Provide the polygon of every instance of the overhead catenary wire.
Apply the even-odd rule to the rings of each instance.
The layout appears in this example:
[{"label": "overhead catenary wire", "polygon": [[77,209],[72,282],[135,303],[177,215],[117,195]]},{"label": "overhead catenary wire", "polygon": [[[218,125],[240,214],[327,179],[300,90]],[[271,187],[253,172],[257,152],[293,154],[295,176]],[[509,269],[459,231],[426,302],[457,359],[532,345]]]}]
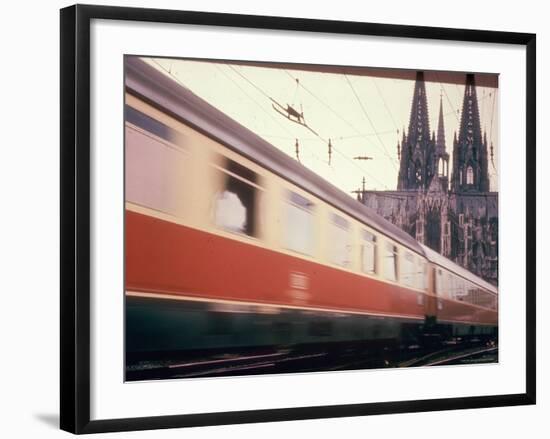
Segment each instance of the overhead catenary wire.
[{"label": "overhead catenary wire", "polygon": [[[343,136],[334,136],[334,139],[339,140],[347,140],[370,136],[383,135],[395,134],[395,130],[390,130],[388,131],[383,131],[375,133],[374,132]],[[288,137],[271,134],[263,133],[262,136],[281,139],[288,140],[293,140],[293,137]],[[318,140],[318,137],[301,137],[300,140],[303,141],[314,141]]]},{"label": "overhead catenary wire", "polygon": [[[348,156],[344,154],[337,148],[331,142],[330,149],[330,153],[335,153],[339,155],[355,167],[361,171],[361,173],[366,174],[371,178],[381,184],[384,188],[388,189],[387,185],[379,179],[368,172],[360,166]],[[244,73],[240,72],[232,66],[228,66],[235,72],[243,79],[266,98],[273,102],[275,100],[267,93],[243,74]],[[329,140],[317,133],[312,131],[322,142],[326,144],[328,149],[329,144]],[[300,80],[299,86],[303,88],[308,93],[315,97],[315,96],[310,90],[305,87]],[[295,81],[296,79],[285,70],[286,73]]]},{"label": "overhead catenary wire", "polygon": [[251,81],[243,74],[237,69],[231,65],[227,64],[227,66],[243,79],[264,96],[269,99],[272,100],[271,96],[270,96],[259,87]]},{"label": "overhead catenary wire", "polygon": [[[374,121],[371,107],[366,107],[365,103],[359,98],[361,89],[352,86],[362,83],[353,81],[353,78],[349,78],[345,75],[340,76],[343,80],[348,81],[355,90],[354,96],[367,120],[371,119],[369,122],[374,132],[363,132],[367,130],[359,130],[347,116],[348,113],[340,111],[340,107],[334,107],[333,102],[323,100],[323,94],[317,93],[317,88],[310,86],[318,84],[314,82],[310,83],[304,82],[300,76],[299,80],[285,69],[281,69],[281,74],[288,75],[292,80],[292,85],[287,81],[288,86],[284,87],[289,95],[288,99],[292,99],[293,105],[298,100],[297,106],[302,99],[307,99],[303,103],[304,105],[309,104],[306,110],[312,105],[315,110],[315,105],[309,98],[310,95],[325,108],[333,114],[340,120],[353,129],[353,133],[346,135],[338,136],[337,133],[329,132],[331,124],[318,126],[322,128],[318,135],[301,136],[296,128],[290,127],[272,112],[262,101],[261,96],[272,101],[273,97],[280,98],[280,93],[274,96],[270,96],[269,89],[257,82],[264,76],[251,76],[248,74],[249,70],[235,65],[222,64],[226,66],[223,70],[224,74],[237,85],[240,91],[246,95],[255,105],[260,107],[261,111],[269,117],[282,131],[281,136],[274,133],[269,135],[256,132],[263,137],[270,137],[288,141],[288,146],[281,145],[282,149],[293,155],[296,139],[299,138],[300,149],[308,150],[304,157],[300,157],[301,161],[310,156],[317,161],[327,164],[326,156],[321,159],[319,156],[315,155],[313,151],[319,152],[319,148],[313,148],[311,143],[317,139],[326,144],[326,148],[328,151],[328,137],[332,142],[332,151],[337,158],[342,157],[344,161],[348,161],[353,164],[355,168],[363,174],[368,174],[371,181],[377,181],[383,187],[387,187],[382,181],[372,175],[356,162],[352,161],[352,155],[342,153],[348,149],[341,149],[351,144],[344,140],[359,138],[364,138],[368,140],[368,145],[378,149],[382,148],[384,155],[383,157],[376,157],[377,160],[383,159],[391,162],[393,168],[396,168],[395,163],[395,153],[393,157],[387,151],[386,147],[390,138],[389,135],[394,133],[397,128],[397,120],[401,118],[400,112],[393,112],[392,102],[384,93],[385,82],[372,79],[373,85],[380,97],[385,108],[385,111],[379,107],[382,112],[386,114],[386,121],[391,123],[395,130],[383,130],[377,131],[371,123]],[[188,76],[181,69],[177,62],[167,63],[162,60],[150,59],[154,63],[181,85],[187,88]],[[494,131],[492,127],[495,123],[494,111],[496,91],[492,93],[484,93],[479,99],[483,113],[487,113],[487,123],[490,119],[490,127],[489,131],[491,140]],[[452,112],[458,123],[460,114],[453,109],[458,107],[458,100],[451,100],[448,87],[440,83],[441,88],[445,95],[445,99],[453,111],[445,112],[444,114],[445,120]],[[313,125],[320,120],[325,119],[318,119],[319,110],[312,113],[315,119],[312,119]],[[338,167],[343,160],[332,160],[331,165]],[[299,94],[299,89],[301,89],[308,95]],[[488,104],[487,99],[492,99],[491,106],[490,108]],[[461,93],[460,89],[457,85],[456,91],[459,95]],[[496,172],[496,165],[493,161],[492,166]],[[491,117],[488,117],[489,109],[491,108]],[[336,172],[332,167],[329,171]],[[360,146],[354,146],[354,150]],[[377,137],[377,139],[372,139],[372,137]],[[449,124],[452,128],[453,123]],[[357,152],[361,154],[362,150]],[[341,125],[335,125],[340,127],[341,130]],[[181,82],[185,79],[185,83]],[[263,119],[256,119],[260,121]]]},{"label": "overhead catenary wire", "polygon": [[328,147],[329,159],[329,165],[331,165],[331,159],[333,150],[334,151],[346,160],[356,167],[362,172],[366,174],[371,178],[381,184],[386,190],[389,189],[386,184],[382,182],[382,181],[365,170],[349,157],[341,152],[339,149],[335,148],[331,141],[330,137],[328,141],[318,134],[319,139],[326,143]]},{"label": "overhead catenary wire", "polygon": [[[227,78],[234,83],[237,88],[251,100],[266,114],[284,131],[291,135],[293,140],[296,140],[296,136],[293,136],[293,133],[276,119],[276,118],[251,96],[232,78],[218,66],[216,66],[221,73]],[[241,77],[251,84],[252,84],[245,76],[241,74],[235,69],[232,66],[228,65],[231,69],[237,73]],[[317,160],[322,161],[314,152],[307,148],[312,157]],[[254,87],[263,95],[267,97],[269,96],[258,87]]]},{"label": "overhead catenary wire", "polygon": [[370,78],[376,89],[378,94],[380,97],[389,116],[396,130],[398,131],[400,130],[390,109],[383,94],[382,94],[380,89],[376,81],[376,78],[370,77],[372,78]]},{"label": "overhead catenary wire", "polygon": [[496,96],[498,89],[494,89],[492,93],[493,96],[491,110],[490,123],[489,138],[491,142],[491,159],[492,167],[493,167],[496,178],[500,177],[499,176],[498,171],[494,162],[493,151],[492,152],[493,147],[492,138],[493,124],[493,120],[495,116],[495,112],[494,110],[495,108]]},{"label": "overhead catenary wire", "polygon": [[497,89],[494,89],[492,93],[492,101],[491,110],[490,123],[489,138],[492,139],[493,123],[494,118],[495,116],[495,112],[494,112],[496,100]]},{"label": "overhead catenary wire", "polygon": [[[451,110],[444,113],[443,114],[443,118],[446,120],[448,116],[453,115],[454,115],[457,120],[457,122],[460,122],[459,117],[458,118],[459,111],[454,109]],[[439,115],[437,114],[433,114],[430,118],[430,126],[434,127],[435,126],[436,126],[438,121]],[[478,103],[486,100],[490,98],[492,96],[488,95],[486,95],[478,99]],[[441,89],[442,92],[445,93],[445,89]],[[449,101],[449,97],[446,97],[446,100]],[[460,91],[457,92],[460,94]]]},{"label": "overhead catenary wire", "polygon": [[[241,87],[217,65],[214,66],[225,76],[236,85],[238,89],[257,105],[263,111],[282,129],[288,133],[292,135],[290,131],[277,121],[277,119],[270,113]],[[152,62],[153,62],[160,68],[177,81],[182,87],[188,88],[177,76],[175,73],[172,73],[172,67],[173,63],[170,64],[170,68],[166,69],[163,65],[153,58],[151,58]],[[227,66],[256,89],[260,93],[272,101],[275,101],[271,97],[231,65],[227,65]],[[309,152],[313,158],[319,161],[322,161],[317,155],[310,150]],[[297,154],[298,162],[299,161],[298,154]]]},{"label": "overhead catenary wire", "polygon": [[154,58],[150,58],[151,61],[155,64],[163,71],[171,77],[180,85],[186,89],[189,89],[177,76],[175,73],[172,73],[172,68],[173,62],[171,63],[169,68],[168,69],[160,63]]},{"label": "overhead catenary wire", "polygon": [[[372,128],[374,129],[374,125],[365,108],[354,87],[348,76],[345,73],[344,76],[352,91],[362,111]],[[379,135],[376,136],[380,143],[382,147],[384,153],[387,157],[391,158],[391,157]],[[397,168],[392,159],[391,164],[397,172]]]},{"label": "overhead catenary wire", "polygon": [[460,121],[457,110],[455,108],[450,98],[444,85],[439,78],[438,74],[436,72],[435,75],[445,96],[448,103],[453,111],[453,113],[458,123],[460,125]]},{"label": "overhead catenary wire", "polygon": [[[304,85],[303,82],[300,82],[300,87],[302,88],[309,94],[326,108],[339,119],[346,124],[355,131],[359,136],[357,137],[364,137],[366,136],[351,123],[347,119],[343,117],[336,111],[327,103],[316,94],[312,92],[309,88]],[[382,133],[377,132],[372,124],[373,131],[373,135],[377,136]],[[284,70],[285,72],[290,78],[295,79],[293,75],[288,72],[288,70]],[[387,154],[387,151],[380,151],[386,154]],[[375,144],[372,145],[379,149]],[[367,139],[370,144],[371,140]],[[387,156],[391,158],[390,154]]]},{"label": "overhead catenary wire", "polygon": [[[251,100],[269,117],[284,131],[292,135],[292,133],[284,126],[269,112],[248,93],[232,78],[218,66],[216,66],[219,71],[228,79],[233,82],[236,87]],[[232,66],[228,66],[233,70],[235,71]],[[262,91],[259,88],[258,91]]]}]

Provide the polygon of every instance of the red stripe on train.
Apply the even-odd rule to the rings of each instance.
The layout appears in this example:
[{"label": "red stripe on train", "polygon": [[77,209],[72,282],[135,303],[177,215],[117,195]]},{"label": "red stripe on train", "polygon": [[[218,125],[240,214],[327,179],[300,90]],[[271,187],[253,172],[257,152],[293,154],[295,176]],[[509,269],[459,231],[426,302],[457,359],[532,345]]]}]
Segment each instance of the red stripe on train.
[{"label": "red stripe on train", "polygon": [[[337,309],[347,311],[380,313],[424,318],[424,306],[418,304],[418,293],[401,287],[266,249],[126,210],[126,290],[155,291],[214,299],[233,300],[284,305]],[[445,314],[451,314],[453,320],[481,322],[489,318],[481,309],[472,314],[472,308],[466,305],[457,304],[452,306],[445,306]]]}]

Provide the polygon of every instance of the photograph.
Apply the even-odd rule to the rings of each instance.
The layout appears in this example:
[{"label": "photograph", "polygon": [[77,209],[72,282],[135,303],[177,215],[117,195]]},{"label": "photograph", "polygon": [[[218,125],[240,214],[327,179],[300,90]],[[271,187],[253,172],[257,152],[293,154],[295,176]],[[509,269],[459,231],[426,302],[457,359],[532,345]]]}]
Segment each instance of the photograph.
[{"label": "photograph", "polygon": [[417,70],[366,66],[323,65],[229,59],[187,58],[131,54],[124,55],[124,127],[124,238],[124,381],[189,379],[268,374],[323,373],[352,370],[431,367],[491,367],[499,365],[499,74],[494,72]]},{"label": "photograph", "polygon": [[[536,147],[536,28],[516,26],[517,10],[510,14],[508,25],[492,24],[460,8],[439,23],[405,1],[403,18],[371,14],[371,9],[336,7],[329,15],[300,6],[251,14],[231,6],[224,10],[76,5],[61,8],[59,33],[60,171],[59,425],[62,430],[77,434],[222,426],[231,437],[239,424],[262,425],[279,438],[286,425],[321,423],[388,433],[386,414],[403,418],[389,436],[424,432],[427,419],[439,428],[461,424],[471,434],[491,435],[513,405],[537,417],[537,340],[536,272],[537,216]],[[463,436],[464,428],[448,432]]]}]

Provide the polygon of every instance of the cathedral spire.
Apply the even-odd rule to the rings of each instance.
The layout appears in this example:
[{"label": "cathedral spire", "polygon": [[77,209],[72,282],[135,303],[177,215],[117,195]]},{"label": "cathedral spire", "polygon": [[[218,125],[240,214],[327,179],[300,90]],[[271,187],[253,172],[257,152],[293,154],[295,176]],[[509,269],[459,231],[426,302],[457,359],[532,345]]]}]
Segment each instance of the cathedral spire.
[{"label": "cathedral spire", "polygon": [[445,131],[444,126],[443,111],[442,96],[440,96],[440,101],[439,114],[437,134],[436,141],[436,149],[439,150],[445,151]]},{"label": "cathedral spire", "polygon": [[467,74],[458,138],[455,148],[457,149],[454,153],[455,159],[453,166],[452,187],[455,192],[470,191],[485,192],[489,190],[488,170],[487,161],[487,143],[482,137],[480,118],[477,95],[476,91],[474,74]]},{"label": "cathedral spire", "polygon": [[437,175],[440,185],[440,189],[447,193],[448,187],[449,179],[448,175],[449,169],[449,155],[446,151],[446,146],[444,122],[443,110],[442,95],[440,95],[440,101],[438,122],[437,135],[434,141],[434,158],[433,162],[434,166],[434,175]]},{"label": "cathedral spire", "polygon": [[459,135],[459,143],[463,143],[469,145],[477,145],[481,144],[481,132],[480,119],[476,89],[475,84],[475,78],[473,74],[468,74],[466,77],[466,85],[463,102]]},{"label": "cathedral spire", "polygon": [[401,160],[398,181],[398,189],[427,189],[434,174],[433,169],[433,157],[434,141],[431,136],[426,90],[423,71],[417,71],[411,107],[409,124],[407,134],[403,139],[401,146]]},{"label": "cathedral spire", "polygon": [[417,72],[413,97],[411,108],[410,118],[408,130],[408,135],[409,141],[414,142],[418,144],[422,144],[424,139],[430,135],[429,119],[427,102],[426,91],[423,72]]}]

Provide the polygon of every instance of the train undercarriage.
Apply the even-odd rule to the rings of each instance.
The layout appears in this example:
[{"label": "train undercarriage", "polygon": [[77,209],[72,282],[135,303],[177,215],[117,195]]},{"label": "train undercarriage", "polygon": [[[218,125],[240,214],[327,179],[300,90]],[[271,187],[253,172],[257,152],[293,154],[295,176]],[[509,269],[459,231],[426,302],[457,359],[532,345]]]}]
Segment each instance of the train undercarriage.
[{"label": "train undercarriage", "polygon": [[[169,358],[179,362],[189,362],[229,357],[268,355],[284,351],[300,352],[309,355],[316,352],[330,353],[331,357],[345,356],[352,352],[367,353],[371,356],[381,356],[383,352],[402,352],[406,356],[413,349],[436,350],[442,346],[463,343],[481,345],[496,344],[498,339],[497,327],[491,326],[439,323],[434,316],[416,320],[391,317],[297,309],[235,304],[202,300],[173,300],[127,295],[126,300],[126,354],[127,370],[134,370],[138,364],[154,363]],[[381,366],[375,362],[373,367]]]}]

